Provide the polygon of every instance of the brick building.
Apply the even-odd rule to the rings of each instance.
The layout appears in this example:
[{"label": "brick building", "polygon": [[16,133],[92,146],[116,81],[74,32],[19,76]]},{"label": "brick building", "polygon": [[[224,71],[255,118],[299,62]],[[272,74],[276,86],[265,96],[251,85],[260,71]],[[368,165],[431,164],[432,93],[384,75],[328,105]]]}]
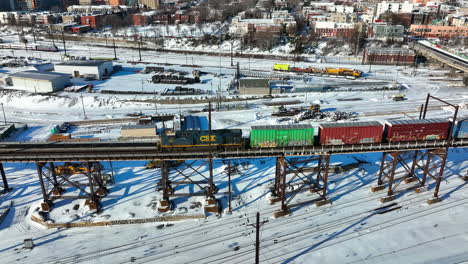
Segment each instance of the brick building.
[{"label": "brick building", "polygon": [[401,48],[393,48],[389,49],[381,48],[366,48],[363,54],[363,59],[362,63],[365,64],[393,65],[412,65],[415,60],[415,54],[412,50]]},{"label": "brick building", "polygon": [[413,36],[427,38],[440,38],[449,39],[453,37],[463,36],[468,38],[468,27],[443,26],[431,25],[411,25],[410,30],[411,35]]},{"label": "brick building", "polygon": [[108,0],[108,4],[111,5],[124,5],[126,4],[125,0]]},{"label": "brick building", "polygon": [[81,19],[81,24],[84,25],[88,25],[92,27],[92,28],[96,28],[104,26],[104,15],[92,15],[90,16],[82,16]]},{"label": "brick building", "polygon": [[151,9],[158,9],[160,4],[160,1],[158,0],[139,0],[139,4],[146,6],[146,8]]}]

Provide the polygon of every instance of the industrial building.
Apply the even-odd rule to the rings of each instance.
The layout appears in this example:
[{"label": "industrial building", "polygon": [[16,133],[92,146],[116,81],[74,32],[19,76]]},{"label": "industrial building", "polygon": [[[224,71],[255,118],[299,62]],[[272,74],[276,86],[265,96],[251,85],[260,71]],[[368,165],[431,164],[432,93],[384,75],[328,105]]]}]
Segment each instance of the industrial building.
[{"label": "industrial building", "polygon": [[369,48],[364,51],[363,58],[363,64],[369,64],[392,65],[411,65],[414,63],[416,55],[415,55],[414,51],[408,49],[400,48]]},{"label": "industrial building", "polygon": [[30,92],[39,93],[47,93],[57,91],[63,89],[71,84],[69,75],[67,74],[52,72],[30,71],[25,71],[23,72],[18,72],[10,75],[12,85],[14,89],[21,90],[25,90]]},{"label": "industrial building", "polygon": [[153,124],[149,124],[147,125],[133,125],[123,126],[121,129],[121,137],[124,138],[133,138],[152,137],[156,137],[156,126]]},{"label": "industrial building", "polygon": [[62,63],[55,65],[55,72],[66,73],[72,75],[73,77],[77,77],[92,76],[96,79],[102,79],[107,76],[111,75],[113,71],[113,65],[112,61],[102,61],[80,60],[69,60],[71,61],[66,61]]},{"label": "industrial building", "polygon": [[245,95],[243,94],[260,95],[270,95],[270,87],[269,80],[267,79],[240,79],[239,82],[239,93]]}]

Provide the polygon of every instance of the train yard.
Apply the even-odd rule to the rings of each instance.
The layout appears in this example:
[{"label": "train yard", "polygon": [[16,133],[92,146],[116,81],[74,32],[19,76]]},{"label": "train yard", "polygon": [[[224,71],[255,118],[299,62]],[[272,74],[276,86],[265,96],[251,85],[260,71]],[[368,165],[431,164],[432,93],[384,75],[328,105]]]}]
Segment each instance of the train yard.
[{"label": "train yard", "polygon": [[[32,125],[16,137],[0,143],[0,158],[3,193],[0,197],[0,210],[7,207],[11,209],[0,226],[0,234],[6,239],[0,246],[0,253],[11,262],[93,263],[98,262],[135,263],[246,263],[252,261],[255,254],[253,224],[257,211],[267,221],[261,230],[261,263],[345,262],[366,263],[407,262],[406,255],[418,258],[421,262],[453,257],[454,262],[466,260],[467,256],[460,246],[465,240],[466,180],[468,139],[443,126],[446,135],[430,134],[428,138],[389,140],[387,123],[396,126],[401,120],[440,119],[451,126],[449,118],[466,115],[466,92],[441,78],[430,80],[446,73],[442,70],[414,69],[398,66],[362,65],[319,64],[239,58],[241,74],[248,78],[286,79],[334,89],[320,92],[302,92],[270,98],[250,98],[227,94],[229,81],[235,76],[236,66],[229,66],[229,58],[162,53],[154,51],[142,51],[148,63],[135,61],[135,50],[120,55],[125,70],[107,80],[93,82],[93,92],[63,92],[50,96],[31,96],[24,94],[15,99],[15,92],[6,93],[5,110],[8,121],[27,122]],[[295,124],[293,118],[272,115],[283,102],[298,101],[290,107],[303,108],[319,105],[323,111],[348,111],[361,123],[380,122],[381,133],[370,142],[368,137],[345,143],[320,139],[326,121],[305,119]],[[125,117],[129,113],[158,116],[194,116],[194,120],[211,119],[209,131],[199,135],[195,127],[186,124],[184,135],[192,134],[200,139],[186,147],[181,135],[164,139],[126,140],[106,131],[134,124],[135,118]],[[146,66],[173,69],[178,72],[207,72],[193,85],[200,94],[192,97],[190,103],[166,105],[163,100],[173,100],[180,89],[163,98],[160,87],[168,83],[163,72],[155,78],[143,72]],[[288,127],[306,126],[315,132],[307,138],[293,138],[293,145],[251,140],[256,129]],[[49,130],[57,124],[76,121],[77,127],[68,132],[84,141],[45,142],[51,135]],[[68,50],[78,56],[99,52],[100,57],[114,56],[111,48],[88,49],[71,45]],[[235,145],[228,147],[210,139],[221,131],[237,131]],[[215,107],[211,115],[206,110],[211,97],[215,102],[218,93],[233,101],[221,103],[240,105],[244,108]],[[23,250],[21,241],[31,236],[37,246],[31,251]],[[426,104],[422,94],[428,93],[446,100]],[[58,59],[62,53],[34,50],[36,54]],[[391,99],[402,87],[405,98],[400,103]],[[114,87],[129,94],[100,94]],[[458,245],[440,252],[439,247],[449,244]],[[169,82],[190,82],[179,76]],[[287,65],[287,70],[271,70],[278,65]],[[158,133],[169,124],[157,123]],[[430,254],[419,254],[422,247]],[[106,118],[113,124],[102,125]],[[28,108],[19,100],[26,100]],[[17,55],[25,51],[14,50]]]}]

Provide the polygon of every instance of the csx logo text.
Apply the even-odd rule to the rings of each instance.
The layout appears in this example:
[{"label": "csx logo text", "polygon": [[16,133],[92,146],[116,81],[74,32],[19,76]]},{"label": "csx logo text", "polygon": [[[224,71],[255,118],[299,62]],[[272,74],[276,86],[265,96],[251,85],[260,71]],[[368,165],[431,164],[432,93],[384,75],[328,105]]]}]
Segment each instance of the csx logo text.
[{"label": "csx logo text", "polygon": [[213,142],[216,141],[216,136],[214,135],[208,136],[210,135],[205,135],[207,136],[202,136],[200,137],[200,141],[205,142],[209,141]]}]

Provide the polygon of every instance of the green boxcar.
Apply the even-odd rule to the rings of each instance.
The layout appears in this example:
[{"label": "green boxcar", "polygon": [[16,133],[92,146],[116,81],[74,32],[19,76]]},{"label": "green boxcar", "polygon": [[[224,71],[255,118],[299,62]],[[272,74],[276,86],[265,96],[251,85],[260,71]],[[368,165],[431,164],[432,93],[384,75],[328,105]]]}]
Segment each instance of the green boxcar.
[{"label": "green boxcar", "polygon": [[314,128],[310,125],[278,125],[276,126],[252,126],[250,134],[250,147],[254,148],[269,147],[281,147],[304,146],[309,146],[313,145],[314,141]]}]

